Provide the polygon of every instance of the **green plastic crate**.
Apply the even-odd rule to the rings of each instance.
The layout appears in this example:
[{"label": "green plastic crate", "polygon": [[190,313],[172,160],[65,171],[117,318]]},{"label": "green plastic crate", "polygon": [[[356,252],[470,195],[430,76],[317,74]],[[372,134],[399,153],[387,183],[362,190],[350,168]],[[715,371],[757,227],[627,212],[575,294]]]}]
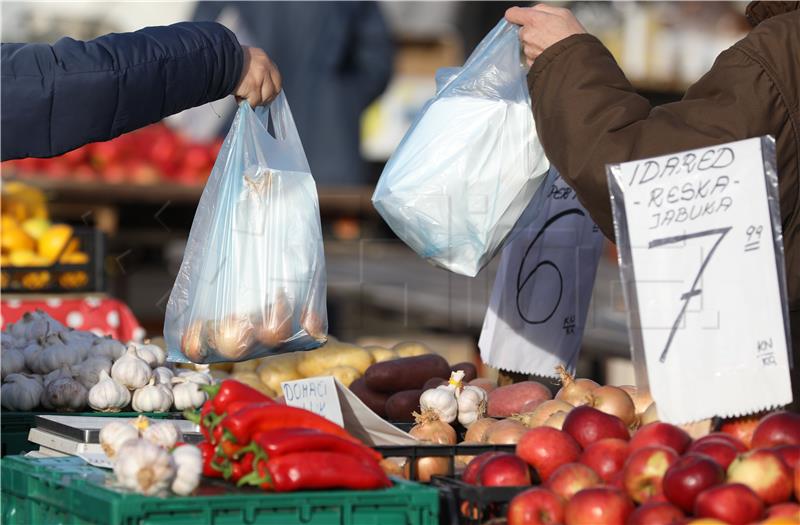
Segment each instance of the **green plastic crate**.
[{"label": "green plastic crate", "polygon": [[[38,445],[28,441],[29,430],[35,426],[35,417],[43,415],[68,415],[102,417],[137,417],[141,413],[133,412],[119,412],[115,413],[93,412],[74,413],[60,412],[16,412],[3,410],[0,414],[0,456],[20,454],[29,451],[38,449]],[[181,413],[145,413],[142,414],[152,419],[160,419],[181,417]]]},{"label": "green plastic crate", "polygon": [[220,480],[205,479],[193,496],[148,497],[120,491],[111,487],[112,474],[108,471],[89,466],[75,457],[38,459],[9,456],[0,461],[2,473],[2,523],[8,525],[49,524],[77,525],[92,524],[127,525],[242,525],[437,525],[439,512],[439,498],[437,489],[397,479],[393,488],[374,491],[320,491],[279,494],[264,492],[255,488],[241,489]]}]

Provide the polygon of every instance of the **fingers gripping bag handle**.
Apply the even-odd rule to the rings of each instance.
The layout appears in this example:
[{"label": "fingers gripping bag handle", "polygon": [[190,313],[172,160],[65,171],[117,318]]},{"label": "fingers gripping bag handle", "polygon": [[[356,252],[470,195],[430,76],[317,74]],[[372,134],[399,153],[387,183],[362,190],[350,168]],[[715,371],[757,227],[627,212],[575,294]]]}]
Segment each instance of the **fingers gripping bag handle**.
[{"label": "fingers gripping bag handle", "polygon": [[167,304],[165,323],[165,336],[171,360],[201,363],[246,360],[282,352],[312,349],[327,339],[326,279],[317,191],[285,96],[282,92],[268,108],[251,109],[245,101],[241,104],[206,185],[195,215],[181,266]]},{"label": "fingers gripping bag handle", "polygon": [[502,20],[483,40],[461,68],[451,68],[437,73],[437,93],[425,105],[385,167],[373,196],[373,204],[392,230],[422,257],[433,264],[463,275],[475,276],[503,246],[512,230],[523,228],[538,214],[539,207],[528,208],[550,167],[536,133],[526,81],[526,69],[521,58],[517,27]]}]

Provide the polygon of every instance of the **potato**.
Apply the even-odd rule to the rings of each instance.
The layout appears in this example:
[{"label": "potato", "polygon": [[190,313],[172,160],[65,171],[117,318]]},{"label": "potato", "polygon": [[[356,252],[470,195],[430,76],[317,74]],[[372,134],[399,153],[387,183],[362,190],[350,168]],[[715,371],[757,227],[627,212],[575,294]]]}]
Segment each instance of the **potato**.
[{"label": "potato", "polygon": [[383,347],[375,345],[364,346],[364,349],[368,350],[371,354],[375,363],[391,360],[398,359],[400,356],[393,350]]},{"label": "potato", "polygon": [[253,359],[255,360],[251,360],[233,363],[231,372],[235,373],[240,372],[255,372],[260,364],[259,360]]},{"label": "potato", "polygon": [[507,417],[523,412],[523,406],[530,401],[539,400],[546,400],[553,399],[550,390],[542,384],[531,381],[526,381],[500,387],[488,393],[487,415],[490,417]]},{"label": "potato", "polygon": [[451,369],[452,372],[460,371],[464,371],[464,376],[462,380],[465,384],[477,378],[477,370],[474,364],[467,362],[463,362],[452,366]]},{"label": "potato", "polygon": [[381,417],[386,417],[385,406],[386,408],[386,402],[390,396],[384,393],[374,391],[368,388],[363,377],[355,380],[349,385],[349,389],[368,407],[374,412]]},{"label": "potato", "polygon": [[435,377],[430,379],[423,385],[422,389],[423,391],[441,386],[448,384],[448,380],[439,377]]},{"label": "potato", "polygon": [[339,366],[348,366],[356,369],[362,375],[373,362],[373,358],[369,351],[354,345],[345,345],[344,344],[331,347],[327,346],[319,349],[306,352],[299,358],[297,365],[297,371],[304,377],[313,377],[323,375],[325,370]]},{"label": "potato", "polygon": [[420,389],[401,391],[390,396],[387,401],[385,410],[387,419],[394,422],[414,422],[415,420],[413,413],[420,411],[419,399],[423,391]]},{"label": "potato", "polygon": [[362,374],[354,368],[349,366],[337,366],[328,369],[321,375],[328,376],[332,376],[345,386],[350,387],[351,383],[362,376]]},{"label": "potato", "polygon": [[236,372],[231,374],[230,378],[245,384],[272,398],[276,397],[276,392],[263,383],[257,373],[253,372]]},{"label": "potato", "polygon": [[469,381],[469,386],[477,386],[481,388],[488,393],[499,387],[495,382],[490,379],[486,378],[477,378]]},{"label": "potato", "polygon": [[408,341],[404,342],[401,342],[395,345],[393,349],[398,355],[400,357],[411,357],[429,354],[433,353],[431,349],[423,343],[414,341]]},{"label": "potato", "polygon": [[260,380],[268,387],[276,392],[281,392],[281,382],[294,380],[304,378],[297,370],[296,365],[296,353],[280,355],[263,359],[257,370]]},{"label": "potato", "polygon": [[211,363],[209,366],[210,370],[218,370],[223,371],[229,373],[233,370],[234,363],[226,362],[224,363]]},{"label": "potato", "polygon": [[366,384],[373,390],[389,393],[422,388],[426,381],[433,377],[439,377],[445,379],[450,378],[450,368],[446,360],[440,356],[435,354],[425,355],[405,358],[377,363],[369,367],[365,374]]}]

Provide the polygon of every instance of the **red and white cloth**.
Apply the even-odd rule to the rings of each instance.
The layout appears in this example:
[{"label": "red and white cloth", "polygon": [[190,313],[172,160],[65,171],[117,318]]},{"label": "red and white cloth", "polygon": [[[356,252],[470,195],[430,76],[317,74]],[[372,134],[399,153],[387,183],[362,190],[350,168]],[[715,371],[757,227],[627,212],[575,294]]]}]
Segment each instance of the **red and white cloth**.
[{"label": "red and white cloth", "polygon": [[0,303],[0,324],[4,329],[6,324],[16,322],[25,313],[37,309],[41,309],[66,326],[79,330],[91,331],[100,336],[109,335],[121,341],[140,341],[145,337],[145,332],[127,305],[117,299],[96,296],[82,297],[61,297],[4,298]]}]

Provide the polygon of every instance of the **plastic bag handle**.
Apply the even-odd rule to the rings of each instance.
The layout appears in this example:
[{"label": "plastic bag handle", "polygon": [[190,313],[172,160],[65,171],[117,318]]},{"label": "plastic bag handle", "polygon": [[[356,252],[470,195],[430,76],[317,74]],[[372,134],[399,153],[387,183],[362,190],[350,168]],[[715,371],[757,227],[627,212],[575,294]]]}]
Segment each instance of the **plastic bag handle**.
[{"label": "plastic bag handle", "polygon": [[282,90],[272,102],[267,105],[257,107],[255,113],[259,121],[267,130],[271,119],[275,133],[275,139],[279,141],[284,141],[295,140],[300,141],[285,92]]}]

